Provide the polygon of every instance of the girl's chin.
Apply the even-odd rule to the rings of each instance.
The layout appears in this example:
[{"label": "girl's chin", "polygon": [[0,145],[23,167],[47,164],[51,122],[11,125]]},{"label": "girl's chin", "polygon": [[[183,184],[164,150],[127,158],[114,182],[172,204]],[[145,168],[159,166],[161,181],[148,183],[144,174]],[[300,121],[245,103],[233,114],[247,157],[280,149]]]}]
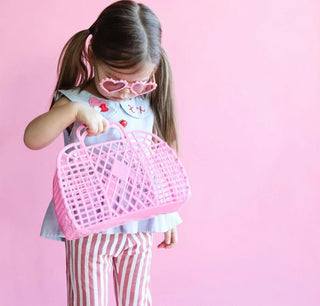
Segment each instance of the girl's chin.
[{"label": "girl's chin", "polygon": [[116,96],[106,95],[100,92],[99,92],[102,97],[108,100],[119,101],[126,100],[122,98]]},{"label": "girl's chin", "polygon": [[115,97],[110,97],[107,99],[115,101],[119,101],[126,100],[121,98]]},{"label": "girl's chin", "polygon": [[106,94],[101,92],[102,91],[98,91],[102,98],[103,97],[105,99],[115,101],[122,101],[131,99],[134,97],[130,97],[122,98],[117,96],[107,95]]},{"label": "girl's chin", "polygon": [[129,97],[123,98],[110,96],[105,98],[109,99],[107,100],[119,101],[123,101],[132,99],[134,97]]},{"label": "girl's chin", "polygon": [[104,95],[101,93],[100,93],[103,98],[109,100],[116,101],[120,101],[125,100],[119,97],[109,96]]}]

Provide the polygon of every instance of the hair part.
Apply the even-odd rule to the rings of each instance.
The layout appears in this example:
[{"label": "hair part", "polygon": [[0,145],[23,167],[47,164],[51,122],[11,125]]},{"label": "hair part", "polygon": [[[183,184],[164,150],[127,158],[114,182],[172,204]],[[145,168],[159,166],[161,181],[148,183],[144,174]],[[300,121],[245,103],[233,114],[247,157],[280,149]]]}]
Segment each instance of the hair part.
[{"label": "hair part", "polygon": [[107,7],[100,15],[94,24],[90,28],[90,33],[92,33],[92,38],[91,43],[94,56],[106,64],[115,68],[131,68],[141,63],[148,62],[158,64],[160,60],[161,36],[161,26],[157,17],[147,6],[131,1],[118,1]]}]

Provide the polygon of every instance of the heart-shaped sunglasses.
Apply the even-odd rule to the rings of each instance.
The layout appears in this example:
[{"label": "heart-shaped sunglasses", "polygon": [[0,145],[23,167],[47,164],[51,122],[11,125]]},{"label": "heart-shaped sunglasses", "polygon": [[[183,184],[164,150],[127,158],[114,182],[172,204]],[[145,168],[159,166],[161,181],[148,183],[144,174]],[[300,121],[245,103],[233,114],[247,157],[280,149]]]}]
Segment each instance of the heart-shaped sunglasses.
[{"label": "heart-shaped sunglasses", "polygon": [[130,83],[128,81],[124,80],[115,80],[111,78],[107,77],[103,79],[99,82],[99,84],[100,88],[108,94],[110,93],[114,93],[122,90],[126,88],[129,88],[133,94],[138,95],[146,94],[156,89],[157,85],[154,81],[147,81],[145,82],[141,81],[137,81]]}]

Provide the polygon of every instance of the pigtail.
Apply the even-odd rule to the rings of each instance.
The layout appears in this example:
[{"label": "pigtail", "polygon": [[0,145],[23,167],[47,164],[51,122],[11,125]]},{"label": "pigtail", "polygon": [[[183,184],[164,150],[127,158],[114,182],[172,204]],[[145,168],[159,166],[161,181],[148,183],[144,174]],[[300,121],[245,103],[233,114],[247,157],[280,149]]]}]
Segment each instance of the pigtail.
[{"label": "pigtail", "polygon": [[155,74],[155,78],[158,85],[157,89],[150,94],[150,104],[155,116],[154,128],[154,132],[161,138],[167,142],[171,147],[178,151],[177,127],[176,126],[175,109],[173,92],[172,75],[170,64],[165,50],[161,46],[161,56],[159,64]]},{"label": "pigtail", "polygon": [[[88,84],[89,80],[93,78],[93,70],[89,63],[88,51],[86,47],[86,42],[88,37],[90,33],[89,30],[84,30],[77,33],[71,37],[64,47],[61,53],[58,64],[58,78],[56,86],[55,91],[59,89],[68,89],[76,87],[84,88]],[[51,106],[53,106],[54,102],[53,100]]]}]

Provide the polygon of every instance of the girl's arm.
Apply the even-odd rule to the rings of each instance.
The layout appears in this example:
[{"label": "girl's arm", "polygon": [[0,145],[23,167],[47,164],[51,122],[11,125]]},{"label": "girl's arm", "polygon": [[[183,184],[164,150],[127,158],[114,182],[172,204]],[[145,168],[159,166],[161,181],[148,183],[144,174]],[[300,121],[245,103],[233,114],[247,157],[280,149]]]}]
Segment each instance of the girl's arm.
[{"label": "girl's arm", "polygon": [[108,121],[98,112],[94,108],[79,102],[71,102],[65,97],[60,98],[50,110],[31,121],[25,130],[24,137],[24,144],[31,149],[38,150],[47,146],[66,128],[72,124],[75,120],[79,120],[88,126],[88,136],[97,135],[106,131],[108,127]]}]

